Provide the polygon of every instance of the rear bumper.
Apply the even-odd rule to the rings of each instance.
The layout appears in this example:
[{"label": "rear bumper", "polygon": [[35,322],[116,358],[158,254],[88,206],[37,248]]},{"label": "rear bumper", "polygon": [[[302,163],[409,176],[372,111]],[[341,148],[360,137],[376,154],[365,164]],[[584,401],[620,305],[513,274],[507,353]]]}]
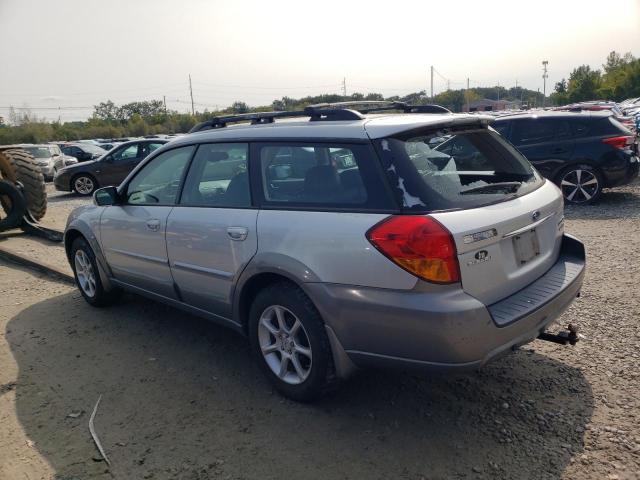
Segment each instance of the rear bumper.
[{"label": "rear bumper", "polygon": [[630,183],[637,178],[640,170],[640,158],[636,155],[628,156],[628,164],[625,171],[617,172],[616,176],[611,173],[607,176],[606,187],[613,187],[625,185]]},{"label": "rear bumper", "polygon": [[[305,285],[339,344],[351,361],[359,366],[402,367],[463,369],[478,368],[494,358],[532,340],[563,313],[577,295],[582,285],[585,267],[585,256],[583,243],[565,234],[559,259],[548,272],[523,290],[491,306],[486,306],[456,286],[400,291],[330,284],[310,283]],[[531,292],[538,292],[538,297],[531,298]]]}]

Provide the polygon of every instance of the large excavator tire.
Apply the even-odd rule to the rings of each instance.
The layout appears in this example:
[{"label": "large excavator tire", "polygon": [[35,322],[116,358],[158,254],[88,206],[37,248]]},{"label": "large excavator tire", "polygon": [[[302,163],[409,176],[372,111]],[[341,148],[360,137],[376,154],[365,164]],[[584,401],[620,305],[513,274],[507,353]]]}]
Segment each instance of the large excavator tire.
[{"label": "large excavator tire", "polygon": [[[33,156],[21,149],[4,149],[0,151],[0,176],[2,180],[6,180],[13,183],[18,182],[22,184],[23,188],[23,193],[26,203],[26,207],[35,220],[39,220],[45,215],[47,208],[47,200],[45,180]],[[3,202],[3,207],[7,210],[7,198],[5,197]]]}]

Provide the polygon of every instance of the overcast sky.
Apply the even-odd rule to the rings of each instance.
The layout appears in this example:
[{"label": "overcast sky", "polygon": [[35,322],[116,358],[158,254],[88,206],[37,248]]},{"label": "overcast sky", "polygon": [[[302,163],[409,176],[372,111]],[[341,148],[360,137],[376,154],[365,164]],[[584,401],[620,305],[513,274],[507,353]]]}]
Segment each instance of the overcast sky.
[{"label": "overcast sky", "polygon": [[434,82],[436,92],[446,89],[448,79],[452,88],[462,88],[470,77],[472,86],[519,85],[542,91],[542,60],[549,60],[548,93],[555,83],[581,63],[600,68],[610,50],[640,55],[640,0],[593,1],[589,0],[481,1],[474,0],[416,1],[282,0],[0,0],[0,115],[6,116],[8,106],[39,108],[34,112],[49,119],[76,120],[90,116],[94,104],[110,99],[117,103],[166,97],[168,108],[184,111],[190,109],[188,74],[192,75],[194,98],[197,110],[227,106],[237,99],[252,105],[267,104],[276,98],[340,92],[345,77],[347,92],[377,92],[400,95],[429,88],[429,66],[434,65],[437,71]]}]

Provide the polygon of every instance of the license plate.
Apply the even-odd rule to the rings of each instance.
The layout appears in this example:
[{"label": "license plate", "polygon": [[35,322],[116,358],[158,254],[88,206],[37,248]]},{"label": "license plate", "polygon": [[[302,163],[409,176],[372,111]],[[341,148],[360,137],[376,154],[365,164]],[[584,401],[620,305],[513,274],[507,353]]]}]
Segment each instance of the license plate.
[{"label": "license plate", "polygon": [[513,237],[513,242],[516,259],[521,265],[531,261],[533,259],[540,254],[540,247],[535,229],[531,230]]}]

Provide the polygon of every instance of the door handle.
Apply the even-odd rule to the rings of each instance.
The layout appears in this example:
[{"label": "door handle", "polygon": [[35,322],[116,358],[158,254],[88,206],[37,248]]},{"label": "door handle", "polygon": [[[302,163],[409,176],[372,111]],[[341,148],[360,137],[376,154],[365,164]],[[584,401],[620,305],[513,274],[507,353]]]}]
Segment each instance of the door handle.
[{"label": "door handle", "polygon": [[158,231],[160,227],[160,220],[156,219],[149,219],[146,223],[147,228],[152,231]]},{"label": "door handle", "polygon": [[247,238],[248,234],[248,228],[244,227],[228,227],[227,229],[227,233],[230,238],[235,241],[243,241]]},{"label": "door handle", "polygon": [[566,149],[560,147],[552,149],[552,153],[562,153],[566,152]]}]

